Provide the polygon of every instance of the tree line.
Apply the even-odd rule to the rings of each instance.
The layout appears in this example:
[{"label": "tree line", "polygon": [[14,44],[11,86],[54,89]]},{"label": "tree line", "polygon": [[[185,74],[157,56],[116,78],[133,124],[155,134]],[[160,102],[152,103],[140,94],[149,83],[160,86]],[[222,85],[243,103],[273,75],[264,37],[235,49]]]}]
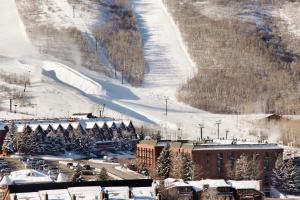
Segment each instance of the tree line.
[{"label": "tree line", "polygon": [[123,73],[123,77],[130,83],[134,85],[139,85],[142,83],[147,66],[147,64],[144,58],[143,45],[142,38],[139,30],[137,26],[137,22],[136,17],[134,13],[131,9],[130,2],[127,0],[118,0],[114,6],[111,6],[112,12],[112,16],[108,22],[104,26],[94,29],[94,34],[97,39],[100,43],[105,49],[106,55],[113,66],[114,70]]},{"label": "tree line", "polygon": [[[199,70],[195,77],[191,77],[178,91],[178,97],[180,100],[198,108],[214,112],[223,113],[237,113],[258,112],[269,113],[273,112],[290,114],[299,113],[300,109],[298,87],[300,79],[298,75],[300,73],[299,64],[299,56],[289,51],[279,36],[272,32],[264,31],[263,27],[256,27],[249,23],[245,23],[238,19],[226,17],[218,19],[214,19],[201,13],[195,5],[193,0],[184,1],[176,0],[164,0],[164,2],[171,13],[181,32],[187,46],[190,54],[197,65]],[[273,21],[268,21],[264,25],[269,28],[276,29],[275,25],[271,27]],[[268,20],[261,18],[262,23]],[[231,4],[235,2],[230,1]]]},{"label": "tree line", "polygon": [[60,126],[55,130],[51,128],[44,130],[39,126],[33,131],[29,126],[25,126],[24,130],[20,132],[17,131],[17,128],[13,122],[10,126],[8,132],[5,137],[2,147],[2,150],[12,153],[16,152],[21,153],[32,155],[41,154],[51,154],[55,155],[64,153],[66,151],[73,151],[78,153],[83,154],[89,155],[96,150],[95,147],[97,141],[113,141],[116,150],[132,150],[132,145],[130,141],[136,137],[135,133],[126,130],[122,131],[117,129],[113,130],[108,128],[109,129],[102,129],[98,128],[88,129],[84,130],[80,123],[77,128],[72,128],[70,125],[66,130]]}]

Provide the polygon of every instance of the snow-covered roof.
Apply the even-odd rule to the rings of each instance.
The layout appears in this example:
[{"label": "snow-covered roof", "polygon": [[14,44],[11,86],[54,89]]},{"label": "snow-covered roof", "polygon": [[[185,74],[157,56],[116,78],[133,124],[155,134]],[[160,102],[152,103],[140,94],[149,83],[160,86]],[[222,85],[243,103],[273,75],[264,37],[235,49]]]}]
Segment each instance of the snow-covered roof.
[{"label": "snow-covered roof", "polygon": [[103,189],[99,186],[93,186],[89,187],[72,187],[68,188],[68,190],[71,196],[75,195],[76,196],[76,200],[92,200],[99,199],[99,196],[102,190]]},{"label": "snow-covered roof", "polygon": [[114,121],[107,121],[106,123],[108,127],[108,128],[112,128],[114,125],[115,127],[115,125]]},{"label": "snow-covered roof", "polygon": [[131,121],[132,120],[123,120],[124,125],[127,127],[130,125]]},{"label": "snow-covered roof", "polygon": [[28,124],[29,128],[30,127],[32,131],[35,131],[39,125],[40,124],[31,123],[33,124]]},{"label": "snow-covered roof", "polygon": [[70,125],[71,125],[73,129],[77,129],[79,125],[79,122],[71,122]]},{"label": "snow-covered roof", "polygon": [[93,122],[86,122],[86,129],[90,129],[94,128],[95,124],[95,122],[91,121]]},{"label": "snow-covered roof", "polygon": [[14,199],[15,194],[16,195],[18,200],[39,200],[41,199],[38,192],[31,192],[29,193],[24,193],[10,194],[10,199]]},{"label": "snow-covered roof", "polygon": [[57,182],[68,182],[69,179],[67,175],[63,173],[59,173],[57,178]]},{"label": "snow-covered roof", "polygon": [[96,124],[97,124],[99,128],[103,128],[106,124],[105,121],[97,121]]},{"label": "snow-covered roof", "polygon": [[115,127],[119,127],[118,128],[123,126],[128,127],[131,122],[132,121],[126,120],[124,121],[120,120],[116,120],[116,121],[110,118],[92,118],[90,119],[80,119],[75,121],[70,121],[66,119],[60,119],[54,120],[56,119],[50,120],[52,119],[46,120],[30,120],[18,121],[16,122],[17,132],[21,132],[23,131],[25,126],[29,126],[34,132],[36,130],[39,125],[44,131],[51,127],[56,131],[60,125],[64,130],[67,129],[71,125],[73,129],[77,129],[80,123],[83,129],[92,129],[96,124],[99,128],[103,128],[105,125],[109,128]]},{"label": "snow-covered roof", "polygon": [[106,190],[109,195],[109,199],[112,199],[125,200],[129,199],[129,187],[105,187],[104,190],[105,192]]},{"label": "snow-covered roof", "polygon": [[56,129],[58,128],[60,124],[58,123],[52,123],[50,124],[54,130],[58,130]]},{"label": "snow-covered roof", "polygon": [[40,183],[49,182],[53,182],[53,180],[48,176],[42,173],[32,169],[26,169],[22,170],[16,171],[10,173],[9,177],[14,184],[18,184],[33,183]]},{"label": "snow-covered roof", "polygon": [[8,177],[10,176],[5,175],[2,179],[0,183],[0,186],[8,186],[13,184],[12,180]]},{"label": "snow-covered roof", "polygon": [[60,123],[60,125],[64,128],[62,129],[67,129],[70,123],[64,122],[65,123]]},{"label": "snow-covered roof", "polygon": [[138,187],[136,188],[131,188],[132,195],[133,199],[148,199],[148,200],[152,199],[154,200],[155,198],[155,192],[153,187]]},{"label": "snow-covered roof", "polygon": [[39,195],[41,199],[44,199],[47,192],[48,196],[48,200],[71,200],[71,198],[67,189],[60,189],[58,190],[47,190],[39,191]]},{"label": "snow-covered roof", "polygon": [[41,126],[41,127],[44,131],[48,129],[47,128],[49,127],[49,124],[45,124],[43,123],[39,125]]},{"label": "snow-covered roof", "polygon": [[207,185],[211,188],[226,187],[231,187],[231,185],[229,185],[229,184],[224,181],[226,180],[220,179],[203,179],[205,180],[195,181],[188,181],[188,184],[192,186],[195,190],[200,191],[204,189],[202,188],[206,185]]},{"label": "snow-covered roof", "polygon": [[254,189],[260,191],[261,187],[260,189],[260,182],[258,181],[253,180],[243,181],[237,181],[231,180],[227,182],[234,188],[237,189]]},{"label": "snow-covered roof", "polygon": [[15,124],[17,132],[22,132],[24,129],[25,128],[25,124]]},{"label": "snow-covered roof", "polygon": [[123,122],[121,121],[114,121],[115,124],[117,128],[122,128],[120,127],[125,126]]}]

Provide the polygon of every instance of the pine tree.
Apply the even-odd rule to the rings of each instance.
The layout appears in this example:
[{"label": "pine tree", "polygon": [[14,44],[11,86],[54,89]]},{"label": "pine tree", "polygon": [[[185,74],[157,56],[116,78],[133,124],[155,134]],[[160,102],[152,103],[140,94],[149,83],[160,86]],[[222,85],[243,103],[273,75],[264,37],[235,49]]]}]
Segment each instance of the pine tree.
[{"label": "pine tree", "polygon": [[228,161],[225,165],[226,180],[227,179],[235,179],[235,166],[230,162],[232,161]]},{"label": "pine tree", "polygon": [[171,169],[171,159],[170,146],[168,143],[167,145],[162,151],[159,157],[158,158],[156,168],[158,178],[163,179],[165,179],[169,177]]},{"label": "pine tree", "polygon": [[182,155],[180,153],[178,154],[171,154],[171,160],[172,166],[170,174],[171,177],[177,179],[181,179],[182,175],[183,163]]},{"label": "pine tree", "polygon": [[249,166],[250,164],[250,175],[249,180],[260,180],[262,177],[262,171],[259,169],[262,169],[260,163],[255,155],[253,155],[252,160],[251,159]]},{"label": "pine tree", "polygon": [[102,167],[101,171],[100,172],[97,176],[97,179],[98,181],[109,180],[109,176],[107,172],[106,168]]},{"label": "pine tree", "polygon": [[32,132],[31,128],[28,126],[26,126],[23,131],[19,135],[18,133],[17,142],[17,150],[18,152],[28,154],[30,151],[30,135]]},{"label": "pine tree", "polygon": [[199,180],[203,179],[204,175],[205,175],[204,170],[202,166],[198,164],[194,164],[193,169],[193,175],[192,180]]},{"label": "pine tree", "polygon": [[292,159],[289,159],[285,164],[284,177],[285,181],[284,186],[285,191],[291,193],[296,192],[296,184],[297,172]]},{"label": "pine tree", "polygon": [[193,177],[193,163],[190,157],[186,154],[182,154],[182,161],[183,163],[182,168],[183,166],[182,170],[182,174],[181,179],[183,179],[185,181],[191,181]]},{"label": "pine tree", "polygon": [[251,164],[249,162],[248,156],[242,154],[239,159],[236,160],[235,171],[235,179],[238,180],[249,180],[251,176]]},{"label": "pine tree", "polygon": [[275,164],[275,168],[273,169],[272,180],[272,185],[276,188],[281,191],[283,190],[284,178],[284,171],[285,165],[284,163],[282,154],[281,154],[279,155],[278,156]]},{"label": "pine tree", "polygon": [[16,131],[17,133],[16,128],[18,127],[16,127],[14,122],[13,121],[10,125],[9,130],[6,134],[4,141],[3,140],[2,150],[6,151],[10,153],[14,152],[15,148],[16,148],[14,144],[14,139],[16,136]]},{"label": "pine tree", "polygon": [[290,159],[286,162],[283,161],[283,159],[282,155],[279,155],[276,161],[275,165],[275,169],[273,169],[272,182],[273,186],[277,189],[282,192],[286,192],[291,193],[296,192],[296,186],[297,170],[294,164],[292,159]]}]

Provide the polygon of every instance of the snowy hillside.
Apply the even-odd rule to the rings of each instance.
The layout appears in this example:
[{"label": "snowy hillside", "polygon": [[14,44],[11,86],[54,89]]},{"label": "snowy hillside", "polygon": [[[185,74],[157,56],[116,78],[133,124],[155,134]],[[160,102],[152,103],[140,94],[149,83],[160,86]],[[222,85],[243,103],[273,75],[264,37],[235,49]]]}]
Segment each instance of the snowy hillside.
[{"label": "snowy hillside", "polygon": [[[67,65],[66,62],[60,63],[58,58],[49,60],[38,53],[28,39],[14,0],[0,1],[1,27],[7,27],[0,32],[1,44],[0,49],[0,68],[11,72],[23,74],[28,73],[31,80],[31,84],[24,93],[30,97],[30,103],[22,106],[17,105],[17,114],[8,112],[9,104],[9,98],[3,99],[2,104],[1,118],[65,117],[77,112],[92,112],[97,115],[101,106],[105,104],[105,114],[117,118],[129,118],[136,122],[153,126],[159,126],[168,138],[175,138],[175,135],[187,136],[189,138],[199,138],[199,123],[204,123],[204,136],[216,137],[216,121],[221,120],[220,131],[221,138],[225,136],[225,130],[229,130],[229,138],[239,136],[248,138],[248,131],[251,127],[251,119],[264,117],[266,115],[248,115],[244,116],[213,114],[188,106],[176,100],[176,91],[179,85],[193,75],[197,71],[185,48],[177,28],[175,24],[160,0],[133,0],[133,6],[143,38],[145,56],[149,65],[149,72],[145,77],[144,84],[140,87],[133,87],[127,83],[121,84],[120,76],[116,79],[109,78],[102,73],[89,70],[78,63],[77,65]],[[79,18],[74,19],[72,9],[66,0],[47,0],[58,6],[56,12],[49,12],[46,19],[39,19],[44,22],[54,20],[60,26],[76,25],[79,30],[89,35],[89,27],[102,23],[103,18],[87,15],[81,15],[89,24],[83,24]],[[165,115],[165,98],[168,98],[168,116]],[[90,42],[94,42],[92,36]]]}]

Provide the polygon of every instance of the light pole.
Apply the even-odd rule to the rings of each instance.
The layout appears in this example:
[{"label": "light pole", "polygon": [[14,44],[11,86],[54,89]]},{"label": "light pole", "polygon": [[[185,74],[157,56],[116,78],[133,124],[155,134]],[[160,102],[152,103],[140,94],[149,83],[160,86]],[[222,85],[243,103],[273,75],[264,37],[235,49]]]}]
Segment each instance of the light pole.
[{"label": "light pole", "polygon": [[228,135],[229,131],[227,128],[226,133],[226,141],[228,139]]},{"label": "light pole", "polygon": [[217,128],[218,140],[220,138],[219,131],[219,127],[221,123],[221,120],[217,120],[219,121],[216,121]]},{"label": "light pole", "polygon": [[104,117],[104,111],[106,104],[103,104],[102,111],[102,117]]},{"label": "light pole", "polygon": [[204,123],[203,122],[199,124],[200,132],[200,139],[203,140],[203,133]]},{"label": "light pole", "polygon": [[165,96],[164,99],[165,97],[165,113],[167,117],[168,109],[168,103],[169,97]]}]

